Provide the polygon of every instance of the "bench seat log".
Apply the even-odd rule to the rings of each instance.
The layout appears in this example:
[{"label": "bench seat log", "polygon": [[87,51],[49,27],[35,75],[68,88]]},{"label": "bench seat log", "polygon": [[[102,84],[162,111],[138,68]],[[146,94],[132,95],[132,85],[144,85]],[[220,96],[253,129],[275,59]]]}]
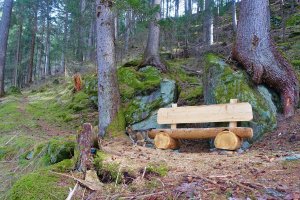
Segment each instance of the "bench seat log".
[{"label": "bench seat log", "polygon": [[217,127],[215,128],[189,128],[169,129],[154,129],[149,132],[149,137],[153,139],[159,133],[166,133],[171,137],[175,139],[199,139],[212,138],[216,137],[219,133],[225,130],[229,130],[229,131],[234,133],[241,138],[252,138],[253,136],[253,132],[252,128],[242,127]]},{"label": "bench seat log", "polygon": [[179,107],[167,108],[161,108],[158,112],[158,116],[157,120],[158,124],[174,124],[197,123],[221,122],[229,122],[248,121],[252,120],[253,116],[251,104],[247,103],[233,103],[231,104],[218,104],[214,105],[192,106]]}]

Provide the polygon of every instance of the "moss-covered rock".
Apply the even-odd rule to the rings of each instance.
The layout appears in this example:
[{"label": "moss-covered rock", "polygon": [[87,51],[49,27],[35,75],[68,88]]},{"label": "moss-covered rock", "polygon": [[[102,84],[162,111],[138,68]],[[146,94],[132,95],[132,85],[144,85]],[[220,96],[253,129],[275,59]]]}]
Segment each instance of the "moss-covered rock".
[{"label": "moss-covered rock", "polygon": [[160,72],[156,68],[152,67],[145,67],[137,71],[134,68],[130,67],[122,67],[118,69],[118,75],[119,87],[122,101],[125,102],[131,99],[135,96],[140,95],[146,95],[150,93],[159,87],[161,79],[162,79]]},{"label": "moss-covered rock", "polygon": [[75,142],[70,140],[54,139],[52,139],[49,143],[48,145],[47,156],[49,156],[49,160],[50,164],[54,164],[59,162],[63,160],[72,158],[74,156]]},{"label": "moss-covered rock", "polygon": [[272,130],[276,127],[276,112],[274,112],[274,106],[269,106],[274,104],[270,98],[263,96],[261,92],[252,84],[248,76],[244,71],[240,70],[235,71],[231,66],[227,64],[220,58],[212,54],[207,54],[205,59],[204,98],[206,104],[213,104],[228,103],[232,99],[237,99],[242,102],[248,102],[252,105],[254,116],[253,120],[249,122],[241,122],[241,126],[251,126],[254,130],[254,136],[252,141],[254,141],[261,137],[265,132]]},{"label": "moss-covered rock", "polygon": [[[9,192],[8,199],[15,200],[20,200],[18,199],[27,200],[40,200],[65,199],[68,194],[68,188],[71,184],[67,181],[62,181],[61,178],[45,170],[39,171],[28,174],[19,179],[13,186]],[[64,182],[64,185],[59,183]]]}]

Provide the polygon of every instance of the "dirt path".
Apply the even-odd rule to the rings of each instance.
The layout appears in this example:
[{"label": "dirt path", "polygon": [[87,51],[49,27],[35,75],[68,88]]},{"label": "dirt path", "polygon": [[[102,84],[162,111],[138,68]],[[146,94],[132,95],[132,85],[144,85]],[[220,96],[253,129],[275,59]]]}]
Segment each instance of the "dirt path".
[{"label": "dirt path", "polygon": [[[63,136],[68,135],[70,134],[70,130],[64,130],[40,118],[36,119],[31,116],[30,113],[27,112],[26,107],[27,107],[29,103],[28,96],[23,96],[20,101],[19,113],[20,111],[24,117],[32,119],[37,125],[37,129],[36,127],[35,130],[32,130],[33,129],[25,125],[24,126],[25,128],[36,132],[40,132],[44,133],[43,138],[50,138],[54,136]],[[45,115],[47,114],[46,112]]]}]

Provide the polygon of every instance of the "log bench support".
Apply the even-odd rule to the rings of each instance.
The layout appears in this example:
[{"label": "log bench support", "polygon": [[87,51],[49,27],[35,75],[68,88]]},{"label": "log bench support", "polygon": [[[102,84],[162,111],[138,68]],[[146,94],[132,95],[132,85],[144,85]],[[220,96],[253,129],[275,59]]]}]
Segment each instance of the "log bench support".
[{"label": "log bench support", "polygon": [[[251,128],[241,127],[237,127],[237,121],[250,121],[253,117],[251,104],[247,103],[238,103],[236,99],[231,99],[230,104],[226,104],[203,106],[177,107],[177,104],[172,104],[172,108],[163,108],[158,111],[158,124],[171,124],[171,129],[154,129],[150,131],[149,136],[150,138],[154,138],[154,143],[157,149],[176,149],[180,147],[179,139],[198,139],[215,138],[214,144],[216,148],[227,150],[235,150],[241,147],[243,138],[253,138],[253,131]],[[218,122],[224,122],[229,120],[229,127],[201,128],[177,128],[177,123],[195,123]]]}]

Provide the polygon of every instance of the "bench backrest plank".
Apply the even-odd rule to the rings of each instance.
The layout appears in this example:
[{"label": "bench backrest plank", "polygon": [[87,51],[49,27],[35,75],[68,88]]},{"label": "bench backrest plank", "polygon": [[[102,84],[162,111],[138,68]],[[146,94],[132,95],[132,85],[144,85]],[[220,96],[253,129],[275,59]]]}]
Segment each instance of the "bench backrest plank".
[{"label": "bench backrest plank", "polygon": [[218,104],[214,105],[194,106],[179,107],[169,108],[161,108],[158,112],[158,116],[157,120],[158,124],[172,124],[193,123],[197,123],[220,122],[225,122],[244,121],[248,121],[252,120],[253,116],[251,104],[247,103],[235,103],[233,104]]}]

